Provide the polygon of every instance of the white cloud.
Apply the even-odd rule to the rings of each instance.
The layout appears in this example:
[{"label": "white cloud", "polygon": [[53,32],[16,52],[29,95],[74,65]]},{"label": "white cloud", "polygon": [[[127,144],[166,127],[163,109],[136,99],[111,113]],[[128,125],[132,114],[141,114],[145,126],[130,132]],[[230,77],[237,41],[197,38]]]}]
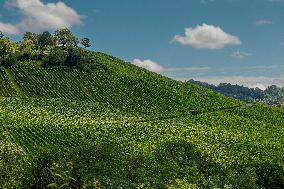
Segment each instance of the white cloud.
[{"label": "white cloud", "polygon": [[18,34],[20,33],[18,28],[15,26],[11,24],[7,24],[3,23],[0,22],[0,31],[1,31],[6,34],[11,34],[13,35]]},{"label": "white cloud", "polygon": [[280,45],[284,47],[284,42],[281,42]]},{"label": "white cloud", "polygon": [[210,67],[182,67],[178,68],[170,67],[165,67],[161,65],[156,62],[149,59],[145,60],[138,59],[134,59],[131,63],[139,67],[141,67],[151,71],[154,72],[165,75],[170,76],[170,75],[183,74],[189,72],[204,71],[209,70],[212,68]]},{"label": "white cloud", "polygon": [[234,58],[239,59],[241,60],[246,58],[252,55],[249,53],[237,51],[238,52],[234,52],[231,56]]},{"label": "white cloud", "polygon": [[68,6],[64,3],[60,1],[56,3],[49,3],[45,4],[40,0],[6,0],[6,6],[8,6],[10,10],[15,9],[20,13],[21,17],[18,23],[14,24],[0,22],[0,26],[3,31],[4,32],[11,35],[19,34],[27,31],[38,32],[46,30],[55,29],[66,27],[69,28],[74,25],[78,25],[82,24],[83,16],[79,15],[74,9]]},{"label": "white cloud", "polygon": [[256,21],[255,25],[256,24],[258,26],[265,25],[269,25],[273,23],[272,21],[268,20],[261,19],[261,20]]},{"label": "white cloud", "polygon": [[135,65],[146,69],[157,73],[163,73],[165,70],[165,68],[157,63],[153,61],[148,59],[146,60],[135,59],[132,61],[132,65],[133,64]]},{"label": "white cloud", "polygon": [[265,76],[245,75],[250,73],[251,70],[259,72],[267,71],[271,72],[271,69],[281,70],[278,72],[283,73],[280,71],[284,68],[284,65],[270,65],[248,66],[242,67],[241,72],[242,76],[232,72],[231,75],[209,75],[213,72],[221,72],[221,69],[215,69],[211,67],[185,67],[179,68],[169,67],[165,67],[153,61],[148,59],[147,60],[133,59],[132,64],[166,76],[176,80],[185,81],[189,81],[187,80],[193,79],[197,81],[201,81],[216,85],[223,83],[228,83],[241,85],[252,88],[259,88],[263,90],[269,86],[276,85],[280,87],[284,87],[284,75],[274,76]]},{"label": "white cloud", "polygon": [[202,71],[209,70],[212,68],[210,67],[182,67],[180,68],[167,68],[165,69],[167,73],[168,72],[179,72],[194,71]]},{"label": "white cloud", "polygon": [[223,31],[220,27],[211,25],[204,24],[200,25],[199,25],[194,28],[185,28],[185,36],[176,35],[172,41],[177,42],[183,45],[187,45],[191,46],[195,48],[219,49],[223,49],[225,45],[240,45],[241,43],[240,39],[237,37],[227,33]]},{"label": "white cloud", "polygon": [[[268,87],[268,86],[275,85],[282,87],[284,87],[284,76],[275,77],[255,76],[211,76],[207,77],[195,77],[192,79],[199,81],[201,81],[217,85],[221,83],[228,83],[242,85],[247,87],[254,88],[259,87],[257,88],[264,89]],[[185,80],[182,78],[178,79],[181,80]]]},{"label": "white cloud", "polygon": [[252,88],[258,88],[262,90],[265,90],[267,87],[260,83],[258,83],[254,85],[253,84]]}]

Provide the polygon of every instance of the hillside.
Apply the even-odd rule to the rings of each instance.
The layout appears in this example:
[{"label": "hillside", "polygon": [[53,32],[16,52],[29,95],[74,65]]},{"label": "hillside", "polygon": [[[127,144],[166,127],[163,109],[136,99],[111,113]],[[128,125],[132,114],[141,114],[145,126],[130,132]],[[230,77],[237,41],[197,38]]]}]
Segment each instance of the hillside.
[{"label": "hillside", "polygon": [[121,188],[284,188],[284,137],[284,110],[259,104],[250,105],[214,92],[198,85],[178,82],[140,68],[108,55],[101,53],[87,52],[94,62],[91,70],[81,70],[72,68],[42,67],[39,62],[20,62],[9,68],[0,68],[0,115],[1,147],[0,184],[6,188],[48,188],[65,188]]}]

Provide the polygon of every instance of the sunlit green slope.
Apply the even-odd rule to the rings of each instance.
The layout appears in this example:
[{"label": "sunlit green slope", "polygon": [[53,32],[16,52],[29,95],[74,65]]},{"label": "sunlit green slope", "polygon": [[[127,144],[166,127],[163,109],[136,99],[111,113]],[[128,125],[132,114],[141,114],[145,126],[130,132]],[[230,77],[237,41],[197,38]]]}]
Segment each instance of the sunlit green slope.
[{"label": "sunlit green slope", "polygon": [[[130,106],[135,109],[148,111],[149,109],[154,110],[168,111],[169,112],[184,111],[192,109],[212,109],[220,107],[232,106],[240,102],[229,99],[205,89],[197,86],[174,81],[124,62],[118,59],[99,53],[93,53],[92,55],[97,62],[97,67],[88,72],[79,71],[75,69],[48,68],[43,68],[39,66],[16,66],[7,71],[13,78],[17,86],[21,92],[17,94],[21,94],[25,97],[46,98],[62,98],[78,100],[90,100],[96,102],[108,103],[114,106],[122,107],[126,107]],[[12,96],[14,92],[10,89],[7,91],[1,91],[1,96]],[[3,71],[3,81],[10,87],[6,80],[7,77]]]},{"label": "sunlit green slope", "polygon": [[[94,188],[95,182],[102,188],[252,188],[282,188],[284,184],[283,160],[284,156],[284,111],[277,108],[267,107],[263,105],[248,105],[198,86],[175,81],[137,67],[113,57],[100,53],[90,53],[97,63],[94,69],[82,71],[73,69],[55,68],[42,68],[35,63],[27,63],[8,69],[1,68],[0,77],[0,105],[1,157],[12,160],[3,162],[0,168],[1,180],[0,184],[8,188],[47,188],[47,184],[56,183],[58,187],[67,183],[72,188]],[[10,170],[8,174],[3,174],[3,170]]]}]

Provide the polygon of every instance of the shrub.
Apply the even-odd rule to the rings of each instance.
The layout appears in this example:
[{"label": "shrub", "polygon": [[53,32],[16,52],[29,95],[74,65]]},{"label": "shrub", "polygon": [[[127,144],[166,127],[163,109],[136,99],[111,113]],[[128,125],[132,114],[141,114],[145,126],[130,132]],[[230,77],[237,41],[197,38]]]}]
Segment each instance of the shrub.
[{"label": "shrub", "polygon": [[0,66],[7,67],[11,67],[15,64],[16,64],[17,61],[17,57],[15,55],[11,55],[9,56],[4,58],[0,58]]},{"label": "shrub", "polygon": [[38,60],[39,56],[39,51],[36,50],[36,44],[31,40],[24,40],[24,41],[19,43],[18,46],[18,52],[17,54],[18,60],[22,61],[37,60]]},{"label": "shrub", "polygon": [[66,52],[58,47],[56,47],[52,48],[48,53],[47,51],[45,56],[44,54],[43,62],[45,67],[51,67],[55,66],[59,67],[63,66],[66,60]]},{"label": "shrub", "polygon": [[256,167],[256,171],[258,179],[257,184],[262,187],[264,188],[283,189],[284,187],[284,171],[282,167],[277,164],[264,163],[257,166]]},{"label": "shrub", "polygon": [[74,47],[69,47],[71,48],[68,48],[67,52],[67,56],[65,61],[65,65],[68,67],[76,67],[80,66],[83,62],[87,61],[87,60],[86,56],[87,57],[86,53],[83,49]]},{"label": "shrub", "polygon": [[16,63],[17,60],[16,55],[17,49],[17,45],[13,43],[13,42],[6,38],[0,38],[0,66],[9,67]]}]

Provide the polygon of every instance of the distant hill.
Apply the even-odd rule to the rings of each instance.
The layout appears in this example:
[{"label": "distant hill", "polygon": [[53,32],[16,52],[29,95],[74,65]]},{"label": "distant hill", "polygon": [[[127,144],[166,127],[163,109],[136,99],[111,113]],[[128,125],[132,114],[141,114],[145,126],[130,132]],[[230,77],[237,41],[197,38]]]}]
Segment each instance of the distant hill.
[{"label": "distant hill", "polygon": [[229,84],[230,83],[222,83],[216,86],[205,82],[196,81],[194,80],[190,80],[189,83],[198,84],[196,85],[202,86],[217,92],[225,95],[226,96],[232,97],[241,100],[251,102],[262,102],[271,105],[273,105],[281,107],[283,106],[284,96],[284,88],[281,88],[274,85],[270,86],[264,90],[258,89],[260,88],[250,88],[242,86]]}]

